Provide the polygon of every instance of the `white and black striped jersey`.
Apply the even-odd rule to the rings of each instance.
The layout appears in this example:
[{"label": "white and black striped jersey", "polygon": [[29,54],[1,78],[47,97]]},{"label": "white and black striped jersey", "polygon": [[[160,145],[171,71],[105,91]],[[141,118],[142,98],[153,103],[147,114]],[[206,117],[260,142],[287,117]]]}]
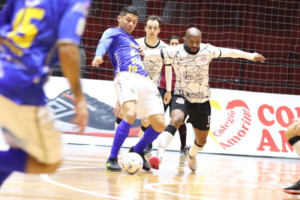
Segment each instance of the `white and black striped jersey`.
[{"label": "white and black striped jersey", "polygon": [[[160,74],[161,76],[161,70],[163,65],[163,61],[161,57],[148,57],[143,60],[144,67],[145,69],[148,73],[149,78],[157,85],[159,84]],[[137,44],[138,43],[142,50],[157,49],[159,49],[164,48],[168,46],[166,43],[159,39],[159,40],[155,46],[150,46],[147,44],[146,43],[146,38],[144,37],[142,38],[136,39]]]},{"label": "white and black striped jersey", "polygon": [[220,57],[222,52],[220,48],[213,46],[209,44],[205,44],[201,43],[198,53],[193,53],[187,48],[182,44],[174,47],[170,47],[162,49],[164,59],[166,64],[172,64],[175,71],[176,77],[176,81],[175,85],[174,94],[181,95],[185,97],[189,102],[194,103],[202,103],[208,101],[211,95],[210,91],[209,82],[209,65],[212,59]]}]

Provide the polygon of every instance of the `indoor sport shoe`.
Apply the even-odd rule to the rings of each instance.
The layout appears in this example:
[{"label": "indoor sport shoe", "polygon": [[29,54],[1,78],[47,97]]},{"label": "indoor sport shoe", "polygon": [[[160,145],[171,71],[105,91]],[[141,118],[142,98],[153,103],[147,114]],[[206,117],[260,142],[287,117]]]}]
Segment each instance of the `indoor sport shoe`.
[{"label": "indoor sport shoe", "polygon": [[193,157],[189,155],[189,151],[191,147],[192,146],[186,146],[184,149],[185,152],[188,157],[189,167],[192,171],[196,171],[197,167],[196,156],[193,156]]},{"label": "indoor sport shoe", "polygon": [[152,151],[152,143],[151,143],[145,148],[144,152],[145,154],[153,152]]},{"label": "indoor sport shoe", "polygon": [[182,155],[186,155],[186,153],[184,149],[185,148],[180,148],[180,154]]},{"label": "indoor sport shoe", "polygon": [[286,188],[284,188],[283,192],[284,190],[284,192],[289,194],[300,195],[300,179],[299,181],[292,185]]},{"label": "indoor sport shoe", "polygon": [[152,156],[149,160],[149,161],[151,168],[158,170],[159,168],[159,166],[161,162],[162,158],[157,156]]},{"label": "indoor sport shoe", "polygon": [[106,163],[106,169],[112,171],[120,171],[123,169],[119,166],[118,161],[118,160],[119,159],[112,157],[108,159]]},{"label": "indoor sport shoe", "polygon": [[146,161],[145,157],[145,153],[139,153],[134,151],[132,146],[129,151],[129,152],[133,152],[137,153],[142,157],[143,161],[143,169],[147,171],[149,171],[150,170],[150,166],[148,162]]}]

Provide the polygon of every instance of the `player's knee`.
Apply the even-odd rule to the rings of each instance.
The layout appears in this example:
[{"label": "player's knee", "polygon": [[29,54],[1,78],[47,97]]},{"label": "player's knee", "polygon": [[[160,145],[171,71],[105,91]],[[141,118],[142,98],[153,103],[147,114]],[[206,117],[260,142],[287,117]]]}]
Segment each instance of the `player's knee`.
[{"label": "player's knee", "polygon": [[124,118],[123,119],[129,123],[132,124],[134,123],[136,117],[136,113],[134,112],[129,111],[129,112],[126,113],[126,116],[124,113],[123,116]]},{"label": "player's knee", "polygon": [[179,116],[173,116],[171,119],[170,124],[172,125],[177,129],[180,127],[183,122],[184,118]]},{"label": "player's knee", "polygon": [[166,127],[165,121],[163,119],[162,121],[158,121],[155,123],[151,124],[152,127],[155,131],[160,133],[164,131]]}]

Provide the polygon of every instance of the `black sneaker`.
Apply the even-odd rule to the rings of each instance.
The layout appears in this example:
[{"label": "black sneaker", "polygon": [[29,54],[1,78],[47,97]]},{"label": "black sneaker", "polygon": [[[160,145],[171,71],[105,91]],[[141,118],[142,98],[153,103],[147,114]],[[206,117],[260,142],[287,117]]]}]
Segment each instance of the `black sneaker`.
[{"label": "black sneaker", "polygon": [[118,161],[118,160],[119,159],[112,157],[108,159],[106,163],[106,169],[112,171],[120,171],[123,169],[119,166]]},{"label": "black sneaker", "polygon": [[186,153],[184,149],[185,148],[180,148],[180,154],[182,155],[186,155]]},{"label": "black sneaker", "polygon": [[[106,137],[114,137],[115,133],[115,122],[116,118],[113,113],[113,107],[95,98],[88,95],[89,94],[84,94],[86,99],[87,107],[89,111],[89,118],[88,125],[85,131],[85,135],[99,136]],[[74,107],[74,102],[75,100],[73,95],[70,90],[66,90],[53,99],[48,99],[47,105],[55,115],[55,118],[59,121],[70,124],[70,122],[74,117],[75,112]],[[140,124],[140,120],[135,120],[134,124],[131,127],[130,131],[129,136],[134,136],[138,135]],[[72,133],[72,130],[60,130],[63,132]]]},{"label": "black sneaker", "polygon": [[153,152],[152,151],[152,143],[151,143],[145,148],[144,152],[145,154]]},{"label": "black sneaker", "polygon": [[285,193],[297,195],[300,194],[300,180],[294,184],[293,185],[286,188],[285,187],[283,191],[285,192]]},{"label": "black sneaker", "polygon": [[[137,153],[142,157],[143,161],[143,169],[147,171],[151,170],[150,169],[150,166],[146,159],[145,158],[145,153],[141,153],[135,152],[136,153]],[[134,152],[133,148],[132,146],[129,151],[130,152]]]}]

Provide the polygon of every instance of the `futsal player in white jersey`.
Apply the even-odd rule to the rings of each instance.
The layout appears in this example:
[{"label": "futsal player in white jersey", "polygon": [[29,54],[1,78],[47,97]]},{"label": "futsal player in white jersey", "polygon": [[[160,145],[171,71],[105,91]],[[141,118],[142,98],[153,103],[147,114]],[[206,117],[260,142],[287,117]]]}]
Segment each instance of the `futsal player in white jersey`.
[{"label": "futsal player in white jersey", "polygon": [[189,116],[188,122],[192,123],[195,135],[194,145],[185,147],[185,151],[189,159],[189,166],[192,171],[197,170],[196,155],[199,151],[201,151],[206,143],[206,139],[209,132],[210,124],[211,107],[209,101],[210,96],[209,79],[209,65],[212,59],[221,57],[242,58],[254,61],[259,61],[264,62],[265,58],[261,54],[255,53],[248,53],[240,50],[225,48],[219,48],[209,44],[201,43],[202,36],[199,29],[192,27],[187,30],[184,39],[185,43],[171,48],[170,47],[166,48],[161,51],[144,51],[144,58],[156,56],[158,57],[162,55],[164,57],[166,64],[172,64],[176,75],[176,80],[174,92],[174,96],[172,96],[171,116],[171,120],[165,131],[161,133],[157,154],[149,159],[150,165],[153,169],[158,169],[162,158],[163,153],[173,138],[176,131],[183,122],[188,114]]},{"label": "futsal player in white jersey", "polygon": [[[300,158],[300,119],[299,119],[289,126],[286,132],[286,137],[288,141],[293,147],[296,152]],[[293,194],[298,195],[300,194],[300,178],[296,183],[288,187],[284,188],[284,190],[283,191],[289,194]]]},{"label": "futsal player in white jersey", "polygon": [[[161,18],[159,16],[151,15],[146,19],[144,28],[146,33],[146,37],[144,37],[137,39],[136,40],[142,50],[153,49],[159,49],[167,47],[168,45],[157,36],[160,32],[160,26],[162,22]],[[157,85],[159,84],[159,81],[163,64],[163,59],[154,57],[154,58],[149,57],[145,59],[144,58],[143,62],[145,69],[148,73],[148,77]],[[165,99],[171,99],[171,83],[172,75],[171,66],[168,66],[166,70],[167,71],[166,76],[167,80],[168,78],[167,85],[168,92],[164,95],[167,97],[163,99],[165,103],[167,101]],[[145,119],[143,119],[141,125],[141,129],[139,135],[140,139],[142,137],[144,133],[150,125],[149,120]],[[152,151],[152,143],[145,148],[146,153],[148,153]]]}]

